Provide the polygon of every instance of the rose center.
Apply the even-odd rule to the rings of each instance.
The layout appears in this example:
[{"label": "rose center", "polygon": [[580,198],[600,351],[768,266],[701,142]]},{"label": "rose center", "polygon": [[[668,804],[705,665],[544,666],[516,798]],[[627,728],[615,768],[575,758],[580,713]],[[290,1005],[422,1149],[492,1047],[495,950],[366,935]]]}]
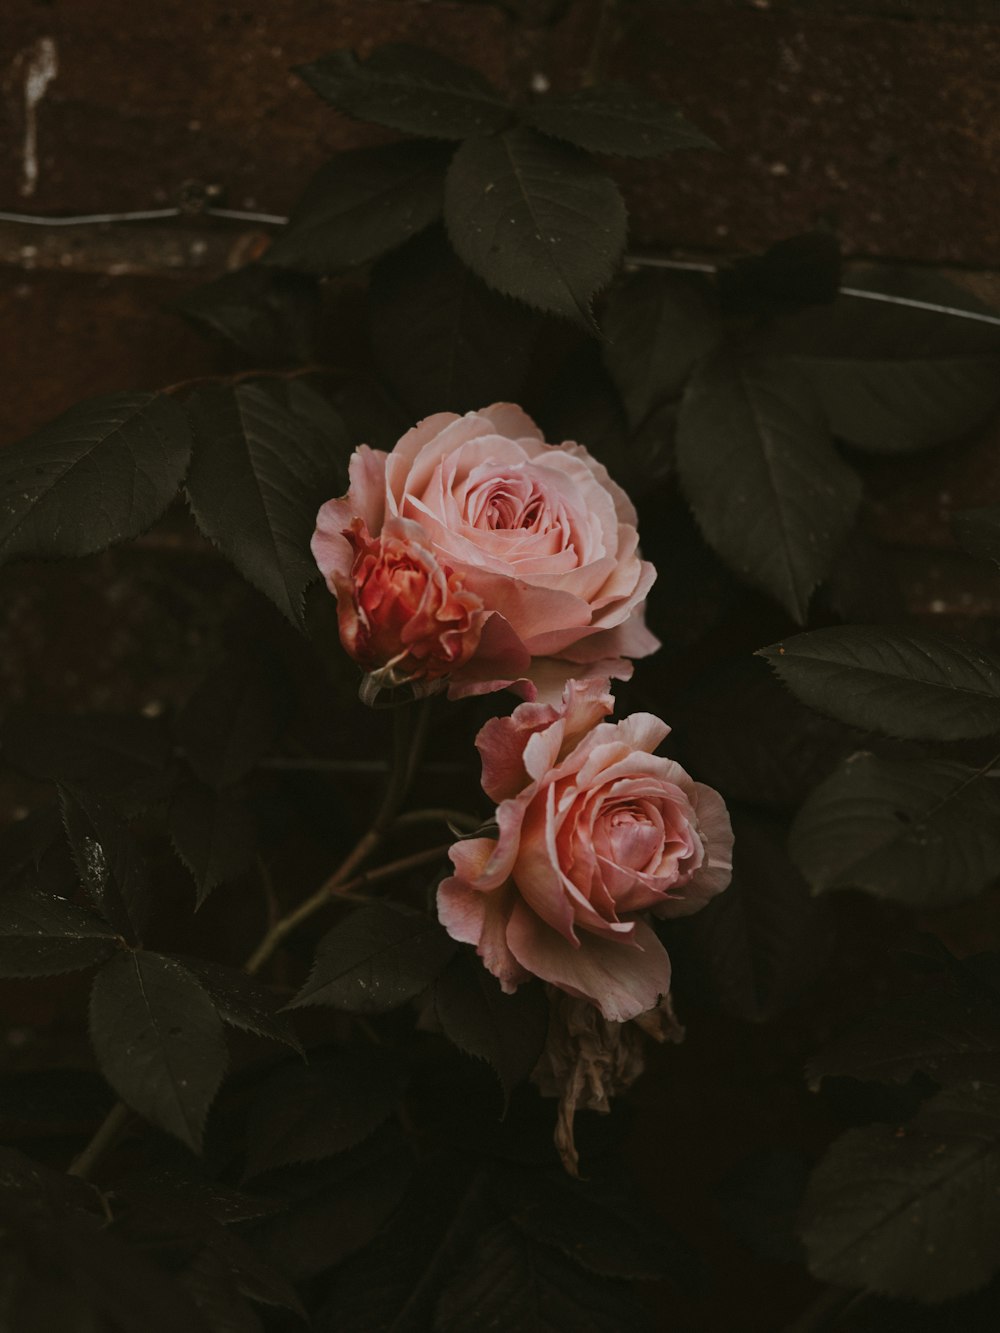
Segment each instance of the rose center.
[{"label": "rose center", "polygon": [[474,526],[492,531],[543,530],[547,527],[545,499],[527,479],[512,479],[492,482],[471,496],[470,518]]},{"label": "rose center", "polygon": [[641,804],[630,803],[625,805],[618,805],[606,812],[602,822],[608,852],[612,861],[620,867],[633,870],[644,870],[662,849],[663,831]]}]

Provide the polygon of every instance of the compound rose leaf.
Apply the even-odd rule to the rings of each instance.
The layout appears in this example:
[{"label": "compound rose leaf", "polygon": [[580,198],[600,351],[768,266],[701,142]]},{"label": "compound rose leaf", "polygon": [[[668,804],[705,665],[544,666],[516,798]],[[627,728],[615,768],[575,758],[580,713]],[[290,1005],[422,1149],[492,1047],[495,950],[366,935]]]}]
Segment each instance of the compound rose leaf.
[{"label": "compound rose leaf", "polygon": [[550,94],[527,107],[523,115],[537,130],[592,152],[637,159],[658,157],[680,149],[702,148],[715,149],[717,145],[688,121],[679,110],[652,97],[628,83],[617,81],[567,94]]},{"label": "compound rose leaf", "polygon": [[360,62],[353,51],[343,48],[297,70],[313,91],[348,115],[407,133],[440,139],[460,139],[501,130],[511,119],[511,109],[492,85],[477,71],[436,52],[404,44],[389,44],[377,47],[367,59]]},{"label": "compound rose leaf", "polygon": [[825,577],[851,528],[861,495],[860,478],[838,456],[821,406],[809,388],[792,373],[779,373],[773,366],[723,350],[699,365],[689,381],[680,409],[677,433],[677,463],[681,486],[707,541],[734,571],[773,596],[800,622],[805,620],[812,591]]},{"label": "compound rose leaf", "polygon": [[592,332],[596,329],[591,308],[592,299],[613,277],[624,249],[627,229],[625,205],[615,183],[579,150],[545,138],[525,127],[498,135],[467,140],[455,154],[446,180],[445,219],[450,240],[460,258],[492,288],[537,308],[570,319]]},{"label": "compound rose leaf", "polygon": [[437,143],[407,143],[355,150],[338,155],[318,172],[307,186],[288,223],[263,257],[262,263],[320,276],[343,271],[374,260],[426,228],[442,214],[444,176],[451,150]]},{"label": "compound rose leaf", "polygon": [[434,981],[457,947],[434,917],[402,907],[374,905],[360,908],[328,932],[320,942],[310,978],[292,1002],[293,1006],[327,1005],[353,1014],[388,1012],[418,995]]},{"label": "compound rose leaf", "polygon": [[104,966],[95,979],[90,1008],[90,1033],[101,1071],[125,1103],[196,1152],[200,1151],[206,1118],[226,1068],[227,1058],[222,1022],[208,993],[191,971],[175,959],[162,955],[140,951],[119,955]]},{"label": "compound rose leaf", "polygon": [[861,625],[825,628],[802,634],[759,651],[800,701],[848,725],[913,740],[957,740],[984,737],[1000,733],[1000,658],[961,639],[923,632]]},{"label": "compound rose leaf", "polygon": [[809,795],[792,825],[788,850],[816,893],[851,887],[917,908],[944,906],[963,901],[979,893],[1000,871],[1000,792],[996,781],[985,778],[980,771],[955,762],[933,760],[887,761],[862,752],[851,757]]},{"label": "compound rose leaf", "polygon": [[174,499],[185,476],[192,448],[191,432],[182,408],[171,398],[153,393],[133,392],[102,396],[79,404],[25,440],[0,451],[0,561],[15,556],[84,556],[143,533],[159,518]]}]

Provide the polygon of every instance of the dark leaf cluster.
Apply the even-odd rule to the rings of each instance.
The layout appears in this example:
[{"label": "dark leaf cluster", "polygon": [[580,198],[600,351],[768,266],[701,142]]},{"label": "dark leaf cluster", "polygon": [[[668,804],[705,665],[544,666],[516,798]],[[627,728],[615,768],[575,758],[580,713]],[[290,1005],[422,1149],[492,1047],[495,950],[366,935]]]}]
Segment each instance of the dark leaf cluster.
[{"label": "dark leaf cluster", "polygon": [[314,178],[286,229],[265,257],[268,263],[302,273],[336,273],[380,257],[442,217],[456,255],[494,291],[593,328],[592,300],[614,277],[626,243],[626,209],[617,186],[589,154],[642,158],[661,156],[679,149],[715,147],[678,112],[624,83],[610,83],[571,94],[554,93],[523,105],[512,102],[476,71],[440,54],[402,45],[386,45],[362,61],[350,50],[338,51],[298,71],[312,89],[342,112],[416,137],[417,141],[339,155]]},{"label": "dark leaf cluster", "polygon": [[[178,312],[227,347],[232,370],[150,392],[124,390],[82,403],[0,455],[0,556],[30,578],[33,561],[100,556],[155,529],[214,572],[183,595],[210,604],[210,643],[191,633],[165,704],[143,716],[102,700],[64,711],[3,705],[0,760],[23,814],[0,833],[0,980],[32,1016],[12,1037],[0,1090],[0,1322],[17,1333],[190,1330],[196,1333],[469,1331],[484,1328],[635,1333],[703,1298],[703,1258],[687,1245],[707,1207],[769,1265],[802,1265],[826,1285],[824,1328],[965,1328],[996,1307],[1000,1245],[1000,963],[993,949],[1000,862],[1000,654],[988,617],[932,628],[896,590],[896,567],[880,536],[878,508],[923,462],[943,477],[1000,403],[1000,339],[988,313],[963,291],[919,273],[848,273],[831,235],[798,236],[702,275],[627,260],[625,202],[603,159],[645,159],[714,146],[675,110],[620,81],[517,100],[441,53],[384,45],[363,60],[343,49],[298,72],[337,111],[410,138],[342,153],[321,168],[262,260],[188,294]],[[527,1086],[550,1035],[550,999],[537,981],[509,995],[432,911],[452,802],[473,828],[483,814],[472,736],[492,705],[468,700],[430,731],[430,758],[408,773],[411,825],[377,808],[389,715],[364,712],[310,548],[318,506],[347,489],[349,455],[363,441],[387,450],[419,416],[518,401],[554,440],[580,439],[637,502],[644,554],[659,570],[647,616],[665,649],[619,690],[623,712],[648,708],[675,724],[668,752],[727,799],[736,833],[732,885],[694,917],[657,924],[669,950],[688,1051],[647,1056],[669,1112],[578,1116],[585,1180],[567,1179],[551,1144],[555,1107]],[[990,580],[1000,559],[1000,503],[987,489],[951,519],[954,568]],[[707,1164],[676,1123],[701,1136],[753,1057],[767,1143],[730,1144],[745,1130],[731,1111],[722,1157]],[[971,933],[975,949],[924,942],[898,963],[879,944],[913,943],[914,912],[933,936]],[[565,4],[508,0],[519,21],[555,22]],[[815,1164],[809,1155],[838,1116],[848,1122]],[[789,1104],[803,1122],[775,1143]],[[943,304],[987,319],[943,317]]]}]

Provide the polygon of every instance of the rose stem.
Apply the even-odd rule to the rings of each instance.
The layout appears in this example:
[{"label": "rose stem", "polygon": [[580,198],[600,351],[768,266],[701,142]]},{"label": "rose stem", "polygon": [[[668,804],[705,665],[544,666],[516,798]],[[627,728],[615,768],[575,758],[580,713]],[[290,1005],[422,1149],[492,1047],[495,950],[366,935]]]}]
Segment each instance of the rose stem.
[{"label": "rose stem", "polygon": [[[268,960],[288,933],[326,904],[341,889],[349,891],[441,857],[447,848],[439,847],[407,857],[350,880],[349,876],[379,845],[394,821],[417,769],[427,733],[431,700],[426,699],[414,710],[403,705],[394,712],[394,752],[385,793],[372,825],[338,869],[312,896],[270,927],[245,964],[245,970],[252,975]],[[68,1168],[68,1174],[87,1180],[107,1152],[113,1147],[131,1119],[132,1111],[120,1101],[113,1107],[88,1143]]]},{"label": "rose stem", "polygon": [[131,1118],[132,1114],[131,1109],[122,1102],[118,1102],[107,1115],[90,1141],[74,1160],[68,1170],[68,1174],[86,1180],[105,1153],[115,1144]]},{"label": "rose stem", "polygon": [[244,970],[252,975],[267,961],[287,935],[332,900],[342,895],[350,902],[356,890],[395,876],[406,871],[442,859],[451,844],[443,844],[413,854],[356,876],[346,881],[338,875],[330,878],[312,895],[291,912],[277,922],[244,965]]}]

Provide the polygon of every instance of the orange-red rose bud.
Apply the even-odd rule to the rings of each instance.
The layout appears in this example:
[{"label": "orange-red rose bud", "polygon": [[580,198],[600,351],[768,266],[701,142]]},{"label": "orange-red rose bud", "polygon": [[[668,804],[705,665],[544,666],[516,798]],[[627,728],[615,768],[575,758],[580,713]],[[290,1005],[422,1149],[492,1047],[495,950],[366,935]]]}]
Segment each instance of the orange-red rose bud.
[{"label": "orange-red rose bud", "polygon": [[338,571],[335,577],[340,635],[344,648],[371,675],[367,693],[408,683],[438,681],[468,661],[479,645],[484,617],[482,599],[467,591],[448,566],[441,565],[423,543],[416,524],[387,523],[379,537],[372,538],[363,519],[357,518],[343,532],[353,555],[349,571]]}]

